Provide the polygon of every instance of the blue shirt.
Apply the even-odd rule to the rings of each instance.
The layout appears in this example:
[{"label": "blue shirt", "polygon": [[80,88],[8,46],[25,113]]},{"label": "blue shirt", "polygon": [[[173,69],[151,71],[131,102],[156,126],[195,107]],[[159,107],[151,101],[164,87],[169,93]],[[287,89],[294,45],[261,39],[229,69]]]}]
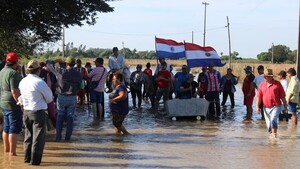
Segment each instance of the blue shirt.
[{"label": "blue shirt", "polygon": [[175,91],[180,91],[180,87],[183,83],[187,81],[189,75],[190,74],[186,72],[184,75],[183,72],[177,72],[174,77],[176,80],[177,78],[175,86]]},{"label": "blue shirt", "polygon": [[[128,97],[127,95],[126,99],[119,101],[115,103],[109,103],[110,109],[112,114],[114,114],[127,115],[129,111]],[[119,92],[123,91],[127,92],[126,86],[122,84],[117,87],[116,87],[114,91],[113,90],[109,96],[109,99],[112,99],[118,96],[119,96]]]}]

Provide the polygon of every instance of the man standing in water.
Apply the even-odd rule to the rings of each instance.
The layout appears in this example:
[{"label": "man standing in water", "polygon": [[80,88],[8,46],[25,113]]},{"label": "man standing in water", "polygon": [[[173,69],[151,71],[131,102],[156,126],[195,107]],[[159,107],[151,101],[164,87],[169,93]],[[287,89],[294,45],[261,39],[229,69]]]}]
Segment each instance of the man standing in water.
[{"label": "man standing in water", "polygon": [[[257,68],[258,75],[255,76],[254,82],[256,85],[257,90],[259,90],[259,87],[260,83],[264,81],[264,67],[263,65],[259,65]],[[262,101],[260,106],[261,112],[261,117],[262,115],[261,119],[264,120],[263,106],[263,102]]]},{"label": "man standing in water", "polygon": [[259,114],[260,110],[260,105],[263,100],[264,106],[264,110],[266,123],[268,130],[271,134],[272,139],[273,138],[277,138],[277,131],[278,125],[277,123],[280,112],[284,109],[285,112],[287,112],[287,103],[285,97],[285,93],[281,83],[273,78],[273,73],[272,69],[266,69],[266,70],[264,74],[265,81],[262,82],[259,87],[257,98],[256,110]]},{"label": "man standing in water", "polygon": [[161,65],[162,70],[161,70],[157,73],[156,80],[155,78],[157,85],[156,97],[155,104],[155,109],[157,109],[159,105],[159,102],[162,96],[163,96],[164,108],[165,108],[166,101],[169,99],[169,91],[171,79],[171,75],[170,71],[166,70],[167,63],[166,62],[162,62]]},{"label": "man standing in water", "polygon": [[5,67],[1,70],[0,75],[1,99],[0,105],[2,109],[3,113],[3,118],[4,126],[2,136],[3,140],[4,152],[8,152],[10,156],[16,156],[16,150],[17,146],[18,136],[22,129],[22,116],[23,114],[20,106],[17,104],[20,93],[18,87],[22,77],[16,70],[19,65],[18,62],[18,55],[12,52],[7,54],[6,59],[6,63]]},{"label": "man standing in water", "polygon": [[286,100],[288,104],[288,113],[292,115],[291,119],[294,126],[297,125],[297,105],[299,101],[300,84],[299,80],[296,75],[296,71],[294,68],[290,68],[287,72],[287,75],[290,79],[290,84],[289,82],[286,94]]},{"label": "man standing in water", "polygon": [[96,67],[88,74],[86,78],[90,79],[91,83],[95,83],[98,85],[94,88],[90,88],[90,98],[92,106],[93,117],[93,121],[92,125],[95,125],[99,123],[99,120],[103,118],[104,116],[103,107],[105,106],[101,104],[104,103],[104,87],[107,75],[107,71],[105,67],[103,65],[103,58],[97,58],[95,61],[95,63]]},{"label": "man standing in water", "polygon": [[205,74],[207,85],[207,90],[206,97],[204,98],[210,102],[209,107],[208,117],[207,118],[211,120],[219,120],[220,118],[221,113],[220,110],[220,99],[219,97],[221,77],[220,72],[214,69],[214,66],[211,62],[208,67],[209,67],[208,71],[205,72]]},{"label": "man standing in water", "polygon": [[246,66],[246,68],[244,68],[246,75],[246,76],[243,83],[242,89],[244,96],[244,105],[246,105],[247,114],[246,115],[246,119],[244,120],[252,120],[253,108],[252,109],[253,102],[255,95],[255,85],[254,81],[255,77],[252,72],[252,67],[250,66]]},{"label": "man standing in water", "polygon": [[66,70],[61,76],[58,80],[60,90],[59,93],[57,100],[57,108],[58,114],[56,124],[56,141],[60,142],[61,140],[62,142],[62,133],[63,123],[66,117],[67,124],[66,131],[65,139],[66,141],[70,141],[73,130],[74,115],[76,108],[77,101],[76,97],[79,90],[81,81],[82,81],[82,74],[74,69],[75,63],[75,59],[71,57],[67,57],[66,60],[67,67]]},{"label": "man standing in water", "polygon": [[39,77],[41,70],[41,68],[38,61],[30,60],[27,65],[27,70],[28,74],[25,78],[20,81],[19,87],[21,95],[21,99],[23,104],[24,112],[23,120],[25,128],[24,147],[25,163],[30,163],[33,165],[40,165],[42,158],[45,144],[46,132],[46,116],[47,105],[53,101],[53,95],[51,90],[43,79]]}]

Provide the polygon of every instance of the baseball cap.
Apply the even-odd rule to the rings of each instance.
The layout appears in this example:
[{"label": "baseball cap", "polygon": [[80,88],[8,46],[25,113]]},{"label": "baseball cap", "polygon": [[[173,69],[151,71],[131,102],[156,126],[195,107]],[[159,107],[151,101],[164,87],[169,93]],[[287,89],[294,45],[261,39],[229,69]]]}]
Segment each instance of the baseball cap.
[{"label": "baseball cap", "polygon": [[12,52],[11,52],[7,54],[6,57],[6,61],[7,63],[18,62],[19,57],[16,53]]},{"label": "baseball cap", "polygon": [[187,69],[188,68],[187,65],[182,65],[182,69]]}]

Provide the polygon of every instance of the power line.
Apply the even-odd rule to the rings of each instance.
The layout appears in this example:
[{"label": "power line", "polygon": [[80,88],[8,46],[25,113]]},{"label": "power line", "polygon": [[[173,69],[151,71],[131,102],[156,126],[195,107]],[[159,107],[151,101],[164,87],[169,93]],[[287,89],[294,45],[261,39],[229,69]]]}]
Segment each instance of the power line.
[{"label": "power line", "polygon": [[[141,34],[127,33],[108,32],[97,31],[93,31],[84,29],[72,28],[68,28],[70,29],[86,32],[102,34],[118,36],[122,35],[127,36],[160,36],[164,35],[162,36],[169,35],[175,35],[190,34],[191,32],[192,31],[186,32],[169,33],[150,34],[142,33]],[[220,27],[218,27],[207,29],[209,31],[221,29],[224,29],[224,26]],[[201,30],[197,31],[193,31],[196,33],[200,33],[198,32],[202,33],[204,31],[200,31]]]}]

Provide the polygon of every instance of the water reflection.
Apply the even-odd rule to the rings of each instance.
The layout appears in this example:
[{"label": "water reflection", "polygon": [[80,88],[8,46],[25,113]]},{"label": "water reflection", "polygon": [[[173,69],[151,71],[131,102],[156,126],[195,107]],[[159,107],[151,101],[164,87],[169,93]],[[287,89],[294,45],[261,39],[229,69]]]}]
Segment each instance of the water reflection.
[{"label": "water reflection", "polygon": [[[114,135],[109,113],[105,114],[105,120],[100,123],[99,126],[93,126],[88,125],[92,122],[92,117],[87,108],[78,109],[75,124],[74,136],[72,142],[63,142],[59,143],[55,142],[55,131],[48,132],[47,141],[42,162],[40,167],[56,168],[164,168],[242,168],[297,168],[300,164],[298,158],[300,142],[299,128],[292,128],[290,123],[285,121],[279,122],[279,140],[275,142],[270,142],[265,124],[265,122],[260,120],[260,115],[254,113],[252,122],[242,122],[246,113],[246,109],[243,105],[243,98],[239,85],[235,97],[236,97],[236,107],[232,110],[228,99],[228,106],[222,110],[222,117],[220,121],[197,121],[194,117],[190,118],[177,118],[177,121],[172,121],[165,112],[154,112],[149,110],[150,105],[144,104],[142,111],[131,110],[125,122],[128,129],[132,134],[127,136],[118,136]],[[22,152],[21,135],[17,151],[18,155],[11,160],[3,154],[3,148],[1,144],[0,154],[1,168],[31,168],[31,166],[23,163],[24,153]],[[109,110],[106,105],[106,113]]]}]

